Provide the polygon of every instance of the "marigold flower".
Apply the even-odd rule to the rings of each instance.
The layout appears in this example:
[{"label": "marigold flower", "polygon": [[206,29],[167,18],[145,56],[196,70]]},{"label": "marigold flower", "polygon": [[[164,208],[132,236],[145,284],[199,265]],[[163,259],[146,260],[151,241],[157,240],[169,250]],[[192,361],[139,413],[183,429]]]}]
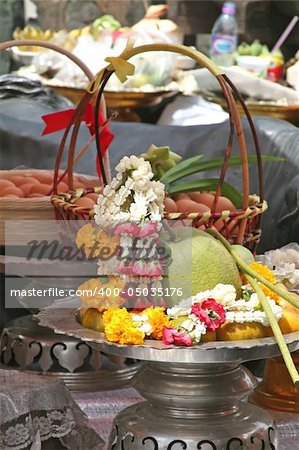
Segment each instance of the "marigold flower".
[{"label": "marigold flower", "polygon": [[131,314],[124,308],[110,308],[104,312],[103,317],[104,329],[107,340],[113,342],[117,342],[123,345],[124,344],[134,345],[142,344],[145,336],[145,334],[139,330],[134,326],[132,321]]},{"label": "marigold flower", "polygon": [[120,344],[137,345],[139,345],[143,343],[145,335],[144,333],[134,327],[129,327],[124,333],[121,337],[119,341]]},{"label": "marigold flower", "polygon": [[154,339],[158,339],[158,340],[162,339],[163,329],[164,327],[169,325],[170,320],[166,314],[165,313],[165,308],[161,307],[151,307],[144,310],[142,314],[146,314],[153,329],[151,336]]},{"label": "marigold flower", "polygon": [[[261,264],[257,262],[254,262],[250,264],[250,266],[253,270],[264,278],[272,284],[275,285],[277,282],[276,278],[273,272],[265,265]],[[265,295],[273,299],[274,300],[278,300],[279,296],[270,289],[265,286],[261,283],[260,282],[258,283],[262,290]]]},{"label": "marigold flower", "polygon": [[100,309],[104,308],[115,307],[119,307],[124,304],[125,300],[120,294],[125,286],[126,282],[118,277],[114,276],[110,276],[107,282],[102,282],[100,278],[94,278],[86,281],[79,286],[78,289],[79,296],[84,306],[89,308],[91,307]]},{"label": "marigold flower", "polygon": [[92,223],[88,223],[79,229],[76,237],[76,243],[78,247],[83,249],[87,257],[99,257],[103,256],[107,259],[113,256],[119,246],[120,240],[119,236],[112,234],[108,234],[105,230],[95,227]]}]

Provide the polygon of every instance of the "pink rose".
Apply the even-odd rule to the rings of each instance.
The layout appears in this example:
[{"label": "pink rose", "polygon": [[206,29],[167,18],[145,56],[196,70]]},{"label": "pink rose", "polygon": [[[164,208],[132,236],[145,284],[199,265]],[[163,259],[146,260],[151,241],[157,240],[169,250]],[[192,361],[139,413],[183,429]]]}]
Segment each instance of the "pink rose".
[{"label": "pink rose", "polygon": [[119,273],[127,275],[131,275],[132,273],[133,268],[133,264],[132,262],[128,263],[124,262],[121,262],[120,266],[118,268],[118,273]]},{"label": "pink rose", "polygon": [[177,346],[190,346],[192,345],[192,341],[191,337],[187,334],[180,332],[176,329],[172,327],[167,327],[166,325],[163,329],[162,338],[164,344],[167,345],[173,344]]},{"label": "pink rose", "polygon": [[117,235],[129,234],[130,235],[135,237],[139,235],[139,229],[138,225],[130,223],[123,223],[125,224],[118,225],[115,229],[114,233]]},{"label": "pink rose", "polygon": [[143,226],[139,228],[139,237],[145,237],[150,236],[156,233],[158,228],[158,223],[156,222],[146,222]]},{"label": "pink rose", "polygon": [[164,274],[162,266],[158,262],[156,263],[150,263],[148,266],[148,276],[151,277],[159,277]]},{"label": "pink rose", "polygon": [[222,304],[218,303],[215,299],[211,298],[207,298],[209,299],[204,300],[200,306],[198,303],[192,305],[191,313],[195,314],[199,319],[199,320],[205,324],[208,331],[214,331],[218,329],[220,325],[224,323],[226,318],[226,312]]}]

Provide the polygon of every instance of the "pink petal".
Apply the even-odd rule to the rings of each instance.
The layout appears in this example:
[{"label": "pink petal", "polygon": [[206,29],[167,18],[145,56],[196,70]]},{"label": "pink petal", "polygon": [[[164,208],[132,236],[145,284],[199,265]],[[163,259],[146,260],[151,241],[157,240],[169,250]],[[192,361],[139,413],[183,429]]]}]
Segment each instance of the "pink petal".
[{"label": "pink petal", "polygon": [[152,235],[156,233],[158,228],[158,223],[156,222],[148,222],[144,224],[142,228],[140,228],[139,233],[139,237],[146,237]]},{"label": "pink petal", "polygon": [[174,339],[173,334],[178,331],[175,328],[171,327],[164,326],[163,329],[162,336],[162,340],[165,345],[169,345],[174,343]]},{"label": "pink petal", "polygon": [[192,346],[192,341],[191,337],[187,334],[181,333],[176,333],[173,335],[174,343],[175,345],[180,346]]}]

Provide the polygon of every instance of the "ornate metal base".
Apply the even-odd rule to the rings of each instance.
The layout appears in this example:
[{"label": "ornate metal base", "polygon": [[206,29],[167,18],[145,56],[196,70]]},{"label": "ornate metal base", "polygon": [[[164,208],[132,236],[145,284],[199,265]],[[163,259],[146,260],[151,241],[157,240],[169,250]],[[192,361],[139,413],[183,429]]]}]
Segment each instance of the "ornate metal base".
[{"label": "ornate metal base", "polygon": [[142,363],[137,364],[131,359],[104,354],[98,350],[91,347],[86,343],[69,336],[55,334],[52,330],[41,327],[29,315],[10,322],[7,327],[3,330],[0,343],[0,363],[2,368],[7,368],[21,370],[28,372],[37,373],[62,379],[71,391],[94,391],[116,389],[129,386],[132,378]]},{"label": "ornate metal base", "polygon": [[257,383],[252,374],[245,368],[236,363],[226,364],[185,364],[163,363],[148,363],[134,377],[133,384],[147,401],[130,407],[121,412],[114,421],[114,426],[109,441],[108,450],[177,450],[181,449],[192,450],[235,450],[239,449],[256,450],[273,450],[278,449],[277,437],[273,420],[267,412],[242,400],[250,393]]}]

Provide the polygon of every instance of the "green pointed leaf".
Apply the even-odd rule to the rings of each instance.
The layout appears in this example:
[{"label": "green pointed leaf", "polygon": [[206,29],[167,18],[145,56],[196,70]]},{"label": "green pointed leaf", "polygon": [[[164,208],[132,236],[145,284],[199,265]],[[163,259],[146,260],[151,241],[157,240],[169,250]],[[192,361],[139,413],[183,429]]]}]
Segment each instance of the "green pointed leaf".
[{"label": "green pointed leaf", "polygon": [[[216,178],[212,178],[208,179],[196,180],[174,184],[170,185],[168,192],[169,194],[173,194],[177,193],[195,191],[215,191],[218,185],[219,180]],[[242,207],[242,196],[240,192],[230,184],[224,181],[222,187],[221,193],[226,197],[231,200],[234,205],[238,209]]]},{"label": "green pointed leaf", "polygon": [[166,183],[164,182],[169,182],[169,180],[179,172],[188,168],[190,168],[204,157],[204,155],[198,155],[184,160],[179,163],[173,168],[166,173],[160,181]]},{"label": "green pointed leaf", "polygon": [[[166,172],[164,176],[160,179],[167,186],[175,181],[199,172],[204,171],[216,169],[222,167],[224,160],[222,156],[221,158],[215,158],[210,160],[202,161],[202,157],[198,160],[191,161],[191,163],[183,166],[183,164],[193,159],[193,158],[188,159],[176,165],[176,170]],[[242,160],[240,156],[231,156],[228,162],[228,167],[241,166]],[[280,157],[272,156],[266,156],[262,156],[262,160],[266,162],[274,161],[277,162],[285,161],[285,159]],[[257,159],[256,155],[247,155],[248,163],[256,163]]]}]

